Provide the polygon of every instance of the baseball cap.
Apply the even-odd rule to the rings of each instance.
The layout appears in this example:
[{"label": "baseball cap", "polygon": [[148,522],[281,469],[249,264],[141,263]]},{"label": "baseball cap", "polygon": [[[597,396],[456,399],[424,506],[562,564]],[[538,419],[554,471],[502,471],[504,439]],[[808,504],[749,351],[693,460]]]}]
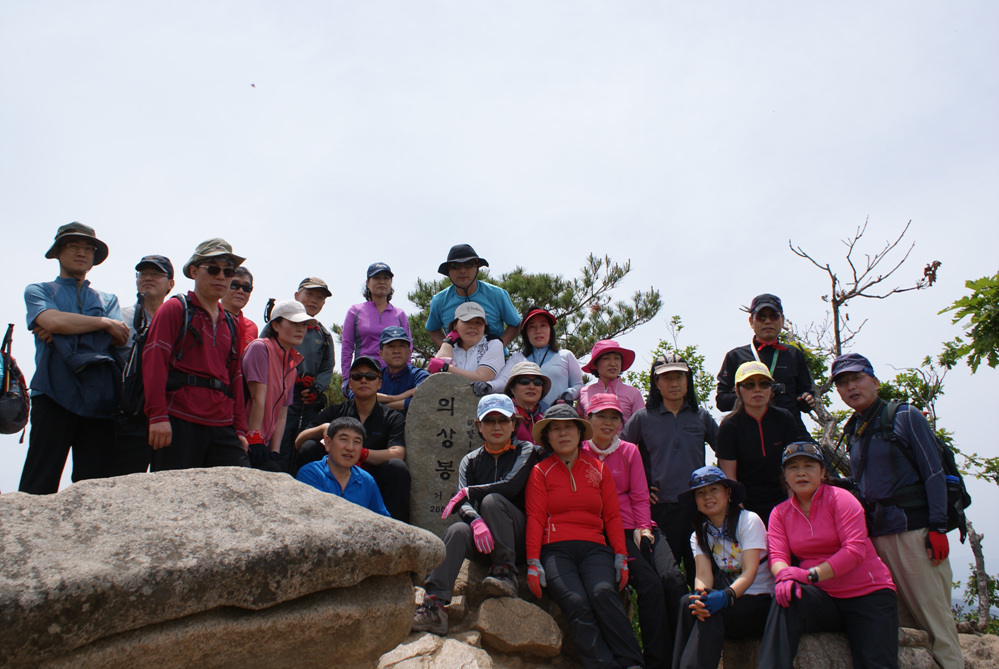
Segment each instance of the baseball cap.
[{"label": "baseball cap", "polygon": [[742,364],[738,367],[735,376],[735,384],[738,385],[750,377],[760,375],[772,381],[774,380],[767,366],[758,361],[750,361]]},{"label": "baseball cap", "polygon": [[383,346],[388,343],[394,341],[404,341],[411,345],[411,341],[404,328],[397,326],[390,326],[383,329],[379,341],[379,347]]},{"label": "baseball cap", "polygon": [[509,417],[514,415],[515,411],[514,405],[511,398],[503,394],[494,393],[486,395],[479,400],[477,408],[477,419],[481,421],[488,413],[497,412],[505,416]]},{"label": "baseball cap", "polygon": [[779,297],[772,294],[760,294],[753,298],[748,311],[754,315],[764,308],[770,308],[783,316],[783,312],[782,303]]},{"label": "baseball cap", "polygon": [[136,271],[140,271],[143,265],[152,265],[167,274],[168,279],[174,279],[174,269],[170,260],[164,256],[160,255],[148,255],[143,257],[135,267]]},{"label": "baseball cap", "polygon": [[654,375],[657,376],[663,373],[671,371],[680,371],[685,373],[690,371],[689,367],[683,358],[673,353],[656,358],[656,364],[654,368]]},{"label": "baseball cap", "polygon": [[316,324],[316,319],[308,315],[304,305],[296,300],[283,300],[275,303],[271,311],[270,316],[271,320],[278,318],[292,322],[299,323],[304,322],[312,324]]},{"label": "baseball cap", "polygon": [[872,377],[876,377],[871,362],[865,357],[856,353],[849,353],[838,356],[833,362],[831,368],[831,376],[834,381],[837,376],[843,373],[850,372],[862,372]]},{"label": "baseball cap", "polygon": [[367,278],[371,278],[377,274],[383,272],[388,273],[390,277],[394,277],[394,276],[389,265],[383,262],[374,262],[367,269]]},{"label": "baseball cap", "polygon": [[454,316],[456,320],[467,321],[477,317],[486,320],[486,314],[482,306],[475,302],[468,301],[459,305],[455,310]]},{"label": "baseball cap", "polygon": [[317,277],[307,277],[300,282],[298,289],[300,291],[306,289],[315,288],[323,290],[328,298],[329,297],[333,296],[325,281]]}]

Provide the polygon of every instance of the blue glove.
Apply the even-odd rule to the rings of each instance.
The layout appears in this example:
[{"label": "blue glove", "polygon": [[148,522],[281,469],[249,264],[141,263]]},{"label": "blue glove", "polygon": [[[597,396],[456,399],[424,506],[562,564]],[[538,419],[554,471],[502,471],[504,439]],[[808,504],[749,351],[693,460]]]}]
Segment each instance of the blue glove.
[{"label": "blue glove", "polygon": [[729,605],[729,599],[726,593],[721,590],[713,590],[701,597],[701,601],[703,602],[709,613],[713,615],[725,608]]}]

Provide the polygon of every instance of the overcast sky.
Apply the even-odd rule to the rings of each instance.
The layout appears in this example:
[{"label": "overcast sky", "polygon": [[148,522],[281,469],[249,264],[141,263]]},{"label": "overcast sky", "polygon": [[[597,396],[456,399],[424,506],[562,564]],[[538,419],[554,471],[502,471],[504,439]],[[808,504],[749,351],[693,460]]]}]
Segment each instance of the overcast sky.
[{"label": "overcast sky", "polygon": [[[941,260],[940,282],[930,290],[857,305],[850,322],[871,318],[856,343],[884,379],[934,353],[959,330],[937,312],[963,294],[965,280],[995,273],[999,171],[998,5],[988,2],[419,2],[0,2],[0,219],[6,251],[0,311],[16,325],[15,353],[30,376],[34,346],[24,327],[23,286],[55,277],[57,264],[42,258],[58,225],[77,219],[93,226],[110,247],[110,258],[89,275],[95,286],[118,294],[126,305],[134,298],[133,265],[143,254],[165,253],[179,269],[199,241],[216,235],[228,239],[257,278],[247,314],[259,322],[266,297],[289,297],[303,276],[321,275],[334,289],[320,319],[337,324],[360,295],[366,266],[377,259],[393,266],[399,305],[418,277],[430,279],[452,243],[470,242],[498,273],[514,268],[574,275],[590,251],[633,264],[618,296],[655,286],[667,305],[658,320],[623,338],[645,367],[671,313],[685,319],[681,342],[699,345],[713,374],[726,351],[749,340],[749,328],[739,308],[761,291],[781,295],[789,318],[801,324],[824,317],[825,276],[788,250],[788,238],[825,262],[842,263],[842,240],[870,218],[863,251],[875,252],[910,220],[915,249],[898,280],[910,285],[929,261]],[[963,368],[949,374],[939,414],[962,448],[999,456],[996,434],[987,417],[999,376],[987,368],[972,376]],[[974,482],[971,518],[987,535],[986,552],[999,556],[999,520],[987,510],[999,497],[996,487]],[[16,489],[26,446],[7,435],[0,438],[0,491]],[[956,577],[964,579],[970,551],[951,536]]]}]

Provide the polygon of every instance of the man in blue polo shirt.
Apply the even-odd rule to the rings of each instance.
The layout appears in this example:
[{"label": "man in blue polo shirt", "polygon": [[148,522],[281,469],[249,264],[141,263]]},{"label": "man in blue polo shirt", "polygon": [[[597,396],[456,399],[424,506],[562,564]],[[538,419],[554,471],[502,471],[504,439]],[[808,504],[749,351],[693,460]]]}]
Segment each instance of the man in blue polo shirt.
[{"label": "man in blue polo shirt", "polygon": [[486,260],[479,257],[469,244],[462,244],[451,247],[446,261],[439,266],[438,272],[451,280],[452,285],[441,291],[432,298],[425,327],[438,349],[446,338],[443,329],[453,321],[455,309],[464,302],[472,301],[481,305],[485,312],[490,334],[498,336],[506,347],[519,333],[520,317],[506,289],[477,280],[479,267],[489,265]]},{"label": "man in blue polo shirt", "polygon": [[322,491],[336,495],[384,516],[389,516],[376,483],[372,476],[356,465],[362,451],[365,432],[363,425],[356,418],[342,417],[334,420],[330,423],[323,440],[327,455],[318,461],[307,464],[300,469],[297,476],[298,480]]},{"label": "man in blue polo shirt", "polygon": [[116,348],[128,340],[128,326],[124,323],[116,296],[93,289],[86,277],[89,271],[108,257],[108,247],[89,226],[74,222],[60,226],[45,258],[59,260],[60,273],[54,281],[31,284],[25,290],[28,328],[36,335],[35,373],[31,382],[31,403],[29,445],[19,486],[20,491],[35,494],[56,493],[69,450],[73,450],[73,481],[109,476],[110,448],[114,438],[114,427],[111,417],[118,408],[121,367]]},{"label": "man in blue polo shirt", "polygon": [[384,404],[389,408],[405,412],[408,408],[417,386],[429,377],[429,373],[424,369],[415,366],[408,362],[411,356],[411,341],[404,328],[397,326],[389,326],[383,330],[380,337],[379,354],[385,365],[381,387],[377,396],[379,402]]}]

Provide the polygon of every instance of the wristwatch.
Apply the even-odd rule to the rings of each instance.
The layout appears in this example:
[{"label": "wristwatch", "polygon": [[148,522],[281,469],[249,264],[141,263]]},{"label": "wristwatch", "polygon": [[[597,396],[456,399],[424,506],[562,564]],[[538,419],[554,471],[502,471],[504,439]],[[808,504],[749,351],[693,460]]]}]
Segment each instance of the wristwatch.
[{"label": "wristwatch", "polygon": [[807,579],[810,584],[814,584],[819,581],[819,577],[818,573],[817,568],[814,567],[809,569],[807,575]]}]

